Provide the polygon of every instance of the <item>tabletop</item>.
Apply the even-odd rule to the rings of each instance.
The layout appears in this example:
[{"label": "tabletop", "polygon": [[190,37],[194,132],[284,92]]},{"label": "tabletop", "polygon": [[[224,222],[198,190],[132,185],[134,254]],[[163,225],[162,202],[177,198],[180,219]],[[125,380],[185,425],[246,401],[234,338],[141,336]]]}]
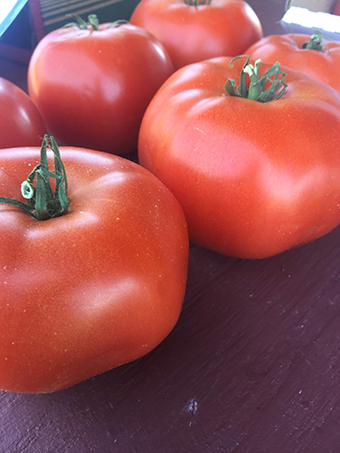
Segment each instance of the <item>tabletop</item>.
[{"label": "tabletop", "polygon": [[[143,358],[90,379],[68,389],[50,394],[30,395],[0,392],[0,453],[70,452],[175,453],[208,452],[251,453],[338,453],[340,449],[340,260],[340,232],[339,228],[312,243],[264,260],[243,260],[220,255],[191,243],[187,290],[181,315],[173,331],[157,348]],[[284,12],[284,0],[248,0],[262,22],[265,34],[285,32],[278,23]],[[26,66],[1,59],[0,75],[26,87]]]}]

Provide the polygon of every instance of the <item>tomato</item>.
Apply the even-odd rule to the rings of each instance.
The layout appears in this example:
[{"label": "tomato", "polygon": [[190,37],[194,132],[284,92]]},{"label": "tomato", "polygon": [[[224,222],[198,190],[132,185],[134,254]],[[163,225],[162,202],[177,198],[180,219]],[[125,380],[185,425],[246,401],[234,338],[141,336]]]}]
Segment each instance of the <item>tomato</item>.
[{"label": "tomato", "polygon": [[[91,150],[68,147],[60,147],[67,174],[69,206],[64,210],[64,214],[44,220],[37,220],[17,207],[6,204],[0,204],[0,332],[0,388],[16,392],[39,393],[60,390],[142,356],[157,346],[169,333],[179,317],[185,291],[188,256],[188,238],[186,222],[179,203],[166,187],[149,172],[135,163],[121,157]],[[1,195],[23,201],[19,186],[39,160],[39,148],[1,149]]]},{"label": "tomato", "polygon": [[42,118],[33,102],[23,90],[11,82],[3,78],[0,78],[0,148],[16,147],[23,146],[38,146],[46,131]]},{"label": "tomato", "polygon": [[340,15],[340,1],[338,1],[335,6],[333,12],[334,15]]},{"label": "tomato", "polygon": [[[330,87],[287,68],[282,71],[256,61],[255,68],[246,64],[242,67],[243,59],[239,58],[229,68],[230,58],[221,57],[182,68],[169,78],[152,100],[145,114],[140,131],[139,146],[139,162],[156,175],[174,194],[181,204],[187,219],[190,239],[195,243],[221,253],[242,258],[265,258],[313,240],[329,232],[340,223],[340,95]],[[275,94],[279,86],[272,84],[274,95],[268,103],[256,101],[258,95],[263,102],[272,88],[263,76],[267,70],[280,81],[282,90]],[[236,80],[241,73],[241,93],[236,92],[232,80]],[[247,71],[255,82],[248,89],[249,80]],[[262,83],[267,90],[260,95]],[[245,99],[235,94],[247,95]]]},{"label": "tomato", "polygon": [[169,56],[160,43],[148,32],[132,25],[119,23],[111,27],[107,24],[89,26],[86,22],[83,29],[73,26],[53,31],[42,39],[34,51],[29,65],[28,76],[29,93],[44,119],[48,129],[58,142],[66,145],[82,147],[123,155],[136,150],[140,123],[145,110],[152,97],[160,86],[173,72],[173,66]]},{"label": "tomato", "polygon": [[165,47],[169,53],[176,69],[192,63],[219,56],[235,56],[241,53],[248,47],[262,37],[262,28],[259,20],[252,8],[246,2],[239,0],[199,0],[142,0],[135,9],[131,17],[130,22],[135,25],[140,26],[151,32]]},{"label": "tomato", "polygon": [[[294,35],[274,35],[263,38],[246,50],[245,54],[250,55],[253,60],[260,59],[264,62],[273,64],[277,61],[290,68],[303,73],[317,80],[328,84],[340,92],[340,79],[337,72],[340,68],[340,42],[332,41],[323,41],[317,32],[312,36],[298,34]],[[308,47],[308,42],[310,48],[304,48],[305,43]]]}]

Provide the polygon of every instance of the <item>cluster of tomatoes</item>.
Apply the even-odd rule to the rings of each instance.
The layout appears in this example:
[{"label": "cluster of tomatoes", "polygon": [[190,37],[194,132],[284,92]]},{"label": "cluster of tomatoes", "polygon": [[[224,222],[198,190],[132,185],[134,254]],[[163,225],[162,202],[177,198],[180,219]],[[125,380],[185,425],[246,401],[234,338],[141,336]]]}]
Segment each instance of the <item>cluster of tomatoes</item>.
[{"label": "cluster of tomatoes", "polygon": [[[265,258],[313,240],[333,230],[340,222],[340,80],[336,71],[340,61],[340,43],[324,41],[317,32],[312,36],[289,35],[262,37],[261,23],[249,5],[241,0],[141,0],[128,23],[99,24],[95,14],[48,34],[36,47],[28,68],[29,96],[8,81],[0,80],[0,107],[8,113],[0,126],[0,233],[1,239],[0,262],[0,388],[18,392],[48,392],[59,390],[144,355],[160,343],[172,329],[180,314],[186,288],[189,240],[217,252],[241,258]],[[138,150],[138,164],[130,156]]]}]

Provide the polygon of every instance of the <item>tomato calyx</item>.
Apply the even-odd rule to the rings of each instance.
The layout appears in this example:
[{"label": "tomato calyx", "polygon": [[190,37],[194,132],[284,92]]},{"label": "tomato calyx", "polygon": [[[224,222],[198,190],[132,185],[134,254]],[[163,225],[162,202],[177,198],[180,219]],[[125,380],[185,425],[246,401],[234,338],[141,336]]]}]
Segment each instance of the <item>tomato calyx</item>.
[{"label": "tomato calyx", "polygon": [[212,0],[185,0],[185,3],[190,6],[197,6],[206,5],[210,5]]},{"label": "tomato calyx", "polygon": [[310,40],[306,42],[302,45],[302,49],[316,50],[317,51],[321,52],[325,49],[329,51],[329,49],[322,41],[322,37],[319,31],[315,30]]},{"label": "tomato calyx", "polygon": [[[67,179],[64,165],[61,159],[59,148],[54,138],[51,136],[49,141],[47,134],[44,136],[40,152],[40,162],[32,171],[27,178],[21,185],[21,190],[22,196],[29,201],[26,204],[18,200],[5,197],[0,197],[0,204],[9,204],[20,208],[38,220],[46,220],[65,214],[70,202],[67,196]],[[47,157],[47,147],[52,150],[54,157],[54,170],[49,172]],[[50,178],[55,179],[55,187],[53,191],[50,182]],[[36,180],[34,186],[34,179]]]},{"label": "tomato calyx", "polygon": [[[99,20],[96,14],[92,14],[88,16],[88,22],[87,22],[79,16],[75,14],[69,14],[66,16],[74,18],[76,20],[73,22],[68,23],[62,28],[67,28],[75,26],[79,28],[81,30],[88,30],[90,26],[91,31],[98,31],[100,30],[99,25],[100,25]],[[128,24],[129,22],[125,20],[119,20],[112,22],[107,28],[107,29],[120,26],[121,25]]]},{"label": "tomato calyx", "polygon": [[[279,99],[283,94],[288,85],[285,81],[286,73],[280,70],[280,65],[277,61],[261,78],[259,75],[259,67],[261,63],[261,60],[256,60],[254,64],[255,65],[249,64],[250,56],[246,55],[241,55],[234,58],[230,61],[229,66],[233,68],[233,62],[239,58],[246,57],[247,59],[241,70],[239,86],[236,89],[236,82],[232,79],[228,79],[224,86],[227,93],[232,96],[235,96],[264,103]],[[250,83],[248,88],[245,81],[245,75],[249,74]],[[265,85],[269,83],[269,87],[265,89]],[[269,78],[273,76],[275,78]]]}]

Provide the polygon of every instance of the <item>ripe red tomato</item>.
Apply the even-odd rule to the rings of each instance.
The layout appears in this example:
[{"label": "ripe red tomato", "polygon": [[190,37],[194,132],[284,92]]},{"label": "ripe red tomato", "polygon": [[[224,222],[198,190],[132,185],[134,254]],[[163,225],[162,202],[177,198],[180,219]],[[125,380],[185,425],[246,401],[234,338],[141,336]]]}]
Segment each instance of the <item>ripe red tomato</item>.
[{"label": "ripe red tomato", "polygon": [[338,1],[335,6],[333,12],[334,15],[340,15],[340,1]]},{"label": "ripe red tomato", "polygon": [[[294,35],[274,35],[263,38],[246,50],[245,53],[255,60],[260,59],[264,62],[272,64],[279,60],[282,65],[303,73],[317,80],[328,84],[340,92],[340,78],[338,75],[338,68],[340,68],[340,42],[323,40],[317,33],[312,36],[298,34]],[[304,48],[304,45],[308,46],[308,42],[310,48]]]},{"label": "ripe red tomato", "polygon": [[243,53],[245,49],[262,37],[262,28],[259,20],[252,8],[246,2],[239,0],[198,0],[142,0],[137,6],[131,17],[130,22],[135,25],[141,26],[153,34],[165,47],[169,53],[176,69],[188,64],[219,56],[234,56]]},{"label": "ripe red tomato", "polygon": [[80,29],[76,26],[55,30],[43,38],[35,49],[30,62],[28,74],[29,93],[44,119],[48,129],[58,142],[68,145],[90,148],[122,155],[136,150],[140,124],[145,110],[152,97],[161,85],[173,73],[173,66],[169,56],[160,43],[146,30],[127,24],[120,24],[111,27],[107,24],[99,25],[97,31],[85,23],[85,29]]},{"label": "ripe red tomato", "polygon": [[[167,188],[148,171],[136,164],[120,157],[84,149],[60,148],[67,174],[70,205],[66,214],[47,220],[38,221],[18,208],[7,204],[0,204],[0,234],[1,238],[0,259],[0,362],[0,388],[16,392],[40,393],[60,390],[142,356],[159,344],[169,333],[179,317],[185,291],[188,259],[188,238],[186,222],[180,205]],[[39,160],[39,148],[1,149],[1,195],[21,200],[20,185]]]},{"label": "ripe red tomato", "polygon": [[0,78],[0,148],[16,147],[23,146],[38,146],[41,142],[42,138],[46,132],[42,118],[33,102],[23,90],[11,82],[3,78]]},{"label": "ripe red tomato", "polygon": [[[287,87],[280,98],[266,103],[230,95],[225,86],[235,94],[233,83],[226,80],[244,77],[243,93],[248,94],[246,71],[251,67],[242,69],[243,61],[237,60],[230,69],[230,58],[217,58],[182,68],[169,78],[152,100],[145,114],[140,131],[139,146],[139,162],[156,175],[174,194],[182,205],[188,224],[190,237],[193,242],[218,252],[241,258],[264,258],[313,240],[329,232],[340,223],[340,96],[330,87],[285,67]],[[260,77],[269,69],[270,65],[260,64]],[[257,92],[264,79],[254,86],[249,92]]]}]

